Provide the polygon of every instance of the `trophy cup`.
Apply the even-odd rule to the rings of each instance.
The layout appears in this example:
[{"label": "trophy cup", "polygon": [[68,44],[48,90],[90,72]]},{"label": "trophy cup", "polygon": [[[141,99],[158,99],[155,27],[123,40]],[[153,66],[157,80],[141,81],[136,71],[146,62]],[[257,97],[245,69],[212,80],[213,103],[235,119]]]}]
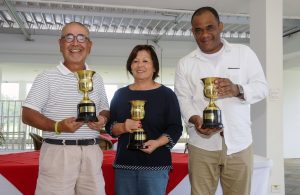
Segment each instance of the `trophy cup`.
[{"label": "trophy cup", "polygon": [[[134,130],[133,131],[129,136],[129,143],[127,146],[128,149],[135,150],[148,148],[144,146],[145,140],[146,142],[147,137],[146,133],[143,128],[139,128]],[[146,101],[144,100],[132,100],[131,102],[130,100],[131,106],[131,119],[134,120],[138,121],[143,119],[145,115],[144,104],[145,106]]]},{"label": "trophy cup", "polygon": [[91,100],[90,100],[87,93],[93,90],[93,85],[92,78],[95,73],[95,71],[89,70],[82,70],[75,73],[75,74],[78,80],[78,89],[82,92],[84,93],[83,98],[77,106],[77,117],[76,121],[79,122],[83,121],[86,123],[90,121],[93,122],[97,122],[98,120],[96,113],[95,103]]},{"label": "trophy cup", "polygon": [[216,105],[214,101],[218,98],[218,95],[216,89],[215,91],[215,86],[214,82],[216,79],[220,79],[217,77],[209,77],[201,79],[204,84],[204,90],[203,90],[205,98],[209,98],[209,104],[205,109],[203,112],[203,123],[201,128],[206,129],[222,129],[223,127],[221,116],[221,111]]}]

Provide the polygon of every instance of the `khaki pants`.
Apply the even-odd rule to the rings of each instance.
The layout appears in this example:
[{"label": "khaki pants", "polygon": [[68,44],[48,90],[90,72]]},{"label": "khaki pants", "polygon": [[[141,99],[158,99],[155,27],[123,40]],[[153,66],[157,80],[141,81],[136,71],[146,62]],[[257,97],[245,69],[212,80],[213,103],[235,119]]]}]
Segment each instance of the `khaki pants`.
[{"label": "khaki pants", "polygon": [[39,173],[35,195],[40,195],[105,195],[104,180],[101,167],[103,159],[103,153],[98,145],[80,146],[66,146],[49,144],[44,142],[41,149],[39,164]]},{"label": "khaki pants", "polygon": [[191,184],[191,194],[194,195],[215,195],[215,194],[219,179],[220,179],[221,184],[224,195],[249,195],[251,188],[251,179],[253,167],[253,154],[252,145],[240,152],[230,155],[226,155],[227,149],[223,138],[223,149],[220,151],[207,151],[196,147],[192,145],[188,145],[189,155],[189,177]]}]

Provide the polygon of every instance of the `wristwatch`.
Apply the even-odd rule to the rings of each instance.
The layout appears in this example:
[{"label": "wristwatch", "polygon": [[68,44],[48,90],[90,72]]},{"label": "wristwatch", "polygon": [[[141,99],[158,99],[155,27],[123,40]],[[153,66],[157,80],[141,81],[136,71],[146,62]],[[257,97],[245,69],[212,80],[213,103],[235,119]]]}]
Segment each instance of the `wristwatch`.
[{"label": "wristwatch", "polygon": [[240,98],[244,98],[244,90],[242,86],[242,85],[237,84],[237,85],[239,92],[237,96],[236,97]]}]

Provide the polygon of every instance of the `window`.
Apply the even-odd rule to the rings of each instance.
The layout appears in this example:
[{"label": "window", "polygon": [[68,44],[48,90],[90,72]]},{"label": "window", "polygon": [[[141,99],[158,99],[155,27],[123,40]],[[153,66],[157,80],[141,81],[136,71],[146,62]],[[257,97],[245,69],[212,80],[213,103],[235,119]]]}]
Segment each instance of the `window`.
[{"label": "window", "polygon": [[4,100],[18,100],[19,98],[19,84],[17,83],[2,83],[1,86],[1,99]]}]

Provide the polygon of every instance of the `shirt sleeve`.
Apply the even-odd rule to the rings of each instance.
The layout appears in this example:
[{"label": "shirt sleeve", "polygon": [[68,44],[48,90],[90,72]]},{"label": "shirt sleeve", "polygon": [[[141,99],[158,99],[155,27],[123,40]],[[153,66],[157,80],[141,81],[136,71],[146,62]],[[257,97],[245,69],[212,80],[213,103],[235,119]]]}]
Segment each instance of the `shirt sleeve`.
[{"label": "shirt sleeve", "polygon": [[268,88],[265,76],[260,62],[255,53],[248,47],[247,46],[246,59],[246,65],[247,83],[243,84],[242,84],[244,91],[244,99],[245,99],[244,103],[253,104],[265,98],[268,94]]},{"label": "shirt sleeve", "polygon": [[42,73],[38,75],[34,81],[32,86],[28,94],[23,106],[26,107],[30,108],[39,112],[42,112],[42,110],[46,104],[47,103],[50,92],[47,74],[43,73]]},{"label": "shirt sleeve", "polygon": [[96,83],[99,87],[99,91],[98,92],[100,96],[100,100],[99,111],[100,112],[104,110],[109,110],[109,105],[107,97],[105,88],[104,83],[102,77],[98,74],[97,74],[98,76],[96,82]]},{"label": "shirt sleeve", "polygon": [[182,117],[184,121],[187,125],[192,125],[189,121],[190,117],[194,115],[199,115],[199,111],[195,110],[198,108],[194,105],[193,97],[193,93],[188,84],[187,78],[188,78],[185,73],[184,65],[185,65],[184,61],[181,59],[178,64],[176,69],[175,76],[175,80],[174,89],[175,93],[177,96],[179,103]]},{"label": "shirt sleeve", "polygon": [[166,121],[167,127],[165,132],[164,133],[168,138],[169,140],[169,144],[168,142],[167,147],[172,148],[177,142],[181,136],[183,130],[181,117],[179,105],[177,98],[174,92],[170,90],[170,94],[169,94],[167,99],[166,116]]}]

